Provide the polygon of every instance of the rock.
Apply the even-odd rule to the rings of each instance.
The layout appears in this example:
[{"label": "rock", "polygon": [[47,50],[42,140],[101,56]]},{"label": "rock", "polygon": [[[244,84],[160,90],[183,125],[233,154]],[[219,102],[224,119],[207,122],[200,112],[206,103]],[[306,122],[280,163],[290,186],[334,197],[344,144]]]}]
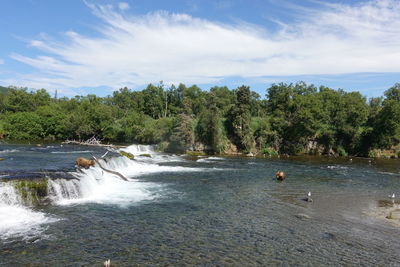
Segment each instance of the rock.
[{"label": "rock", "polygon": [[313,202],[312,198],[310,197],[306,197],[301,200],[303,200],[307,202]]},{"label": "rock", "polygon": [[311,217],[309,215],[300,213],[301,214],[296,214],[295,217],[302,220],[311,219]]},{"label": "rock", "polygon": [[246,154],[247,157],[254,157],[254,154],[252,152],[248,152],[250,153]]},{"label": "rock", "polygon": [[45,204],[48,203],[47,196],[48,198],[48,179],[35,179],[33,180],[22,180],[12,181],[14,187],[17,192],[20,196],[22,201],[27,205]]},{"label": "rock", "polygon": [[5,158],[0,158],[0,162],[1,161],[5,160]]},{"label": "rock", "polygon": [[120,151],[120,155],[128,158],[132,160],[134,159],[134,155],[128,152],[122,151]]},{"label": "rock", "polygon": [[141,154],[138,156],[145,157],[151,158],[151,155],[149,154]]},{"label": "rock", "polygon": [[323,235],[323,237],[324,239],[335,240],[337,239],[335,234],[327,232],[326,231]]},{"label": "rock", "polygon": [[386,216],[387,219],[396,220],[400,220],[400,209],[396,209],[396,210],[390,212],[388,216]]}]

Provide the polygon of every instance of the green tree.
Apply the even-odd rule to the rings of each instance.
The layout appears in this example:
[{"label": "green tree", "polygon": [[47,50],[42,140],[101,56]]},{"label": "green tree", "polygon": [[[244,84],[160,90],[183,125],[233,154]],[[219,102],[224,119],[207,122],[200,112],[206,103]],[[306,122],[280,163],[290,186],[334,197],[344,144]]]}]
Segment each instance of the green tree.
[{"label": "green tree", "polygon": [[239,149],[249,153],[253,147],[254,141],[252,133],[250,127],[251,116],[250,109],[250,90],[248,86],[240,86],[236,91],[236,103],[231,109],[229,116],[230,127],[231,129],[234,142]]},{"label": "green tree", "polygon": [[224,133],[223,126],[221,118],[219,109],[217,107],[216,97],[214,94],[210,94],[208,100],[207,109],[203,110],[199,117],[196,128],[196,133],[198,140],[207,145],[210,153],[214,153],[218,154],[224,151],[226,142],[226,138]]},{"label": "green tree", "polygon": [[388,90],[384,92],[384,94],[386,98],[386,100],[392,100],[400,102],[400,83],[396,83],[393,87],[389,88]]},{"label": "green tree", "polygon": [[173,128],[172,130],[172,134],[170,138],[170,142],[168,148],[168,152],[176,152],[183,153],[187,151],[194,143],[194,134],[193,119],[189,116],[185,114],[179,114],[174,120]]}]

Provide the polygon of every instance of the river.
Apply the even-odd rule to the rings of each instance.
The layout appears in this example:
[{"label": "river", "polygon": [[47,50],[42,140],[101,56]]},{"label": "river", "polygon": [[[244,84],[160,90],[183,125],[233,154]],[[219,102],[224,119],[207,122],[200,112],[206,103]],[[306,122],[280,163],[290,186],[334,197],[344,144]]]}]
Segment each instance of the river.
[{"label": "river", "polygon": [[[76,173],[74,162],[77,156],[90,157],[94,155],[100,158],[107,149],[68,145],[2,145],[0,149],[0,193],[0,266],[101,266],[107,258],[116,266],[292,266],[400,266],[400,226],[393,221],[384,217],[386,211],[400,206],[397,200],[391,200],[387,197],[395,192],[400,198],[400,166],[398,160],[374,160],[353,158],[303,157],[276,158],[194,157],[157,153],[152,146],[131,145],[125,150],[135,155],[135,161],[119,155],[113,151],[106,155],[105,167],[121,173],[130,179],[125,181],[96,167]],[[24,204],[10,179],[35,179],[48,177],[49,205]],[[279,169],[287,173],[284,182],[275,181],[274,176]],[[303,201],[309,191],[314,202]]]}]

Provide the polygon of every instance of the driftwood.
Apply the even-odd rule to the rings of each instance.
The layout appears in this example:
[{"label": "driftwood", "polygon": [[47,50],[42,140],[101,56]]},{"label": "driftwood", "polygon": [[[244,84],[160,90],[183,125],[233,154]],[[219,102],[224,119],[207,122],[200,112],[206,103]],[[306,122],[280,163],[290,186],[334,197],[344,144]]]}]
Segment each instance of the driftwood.
[{"label": "driftwood", "polygon": [[95,136],[92,137],[85,141],[67,140],[61,143],[64,144],[80,145],[87,146],[93,146],[104,147],[115,148],[126,147],[124,146],[118,146],[111,144],[101,144],[101,140],[96,138]]},{"label": "driftwood", "polygon": [[115,171],[109,170],[103,167],[100,163],[98,159],[94,156],[92,156],[94,160],[98,165],[101,169],[105,171],[118,176],[122,179],[126,181],[128,181],[128,178],[127,178],[120,173]]}]

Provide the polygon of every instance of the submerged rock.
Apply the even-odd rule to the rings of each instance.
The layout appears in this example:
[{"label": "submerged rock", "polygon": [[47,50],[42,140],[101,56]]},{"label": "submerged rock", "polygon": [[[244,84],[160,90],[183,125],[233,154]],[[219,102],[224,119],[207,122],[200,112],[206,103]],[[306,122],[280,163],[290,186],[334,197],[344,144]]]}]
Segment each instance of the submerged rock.
[{"label": "submerged rock", "polygon": [[336,240],[337,238],[335,234],[327,232],[326,231],[323,235],[324,240],[325,239],[332,240]]},{"label": "submerged rock", "polygon": [[394,207],[395,203],[397,205],[400,205],[400,199],[395,200],[393,199],[389,200],[378,200],[378,206],[381,207]]},{"label": "submerged rock", "polygon": [[310,197],[306,197],[301,200],[308,202],[313,202],[313,199]]},{"label": "submerged rock", "polygon": [[387,219],[396,220],[400,220],[400,209],[396,209],[396,210],[391,211],[388,216],[386,216]]},{"label": "submerged rock", "polygon": [[300,213],[301,214],[296,214],[295,217],[302,220],[311,219],[311,217],[310,216],[306,214]]},{"label": "submerged rock", "polygon": [[0,158],[0,162],[1,161],[5,160],[5,158]]},{"label": "submerged rock", "polygon": [[145,157],[151,158],[151,155],[149,154],[141,154],[138,156]]}]

